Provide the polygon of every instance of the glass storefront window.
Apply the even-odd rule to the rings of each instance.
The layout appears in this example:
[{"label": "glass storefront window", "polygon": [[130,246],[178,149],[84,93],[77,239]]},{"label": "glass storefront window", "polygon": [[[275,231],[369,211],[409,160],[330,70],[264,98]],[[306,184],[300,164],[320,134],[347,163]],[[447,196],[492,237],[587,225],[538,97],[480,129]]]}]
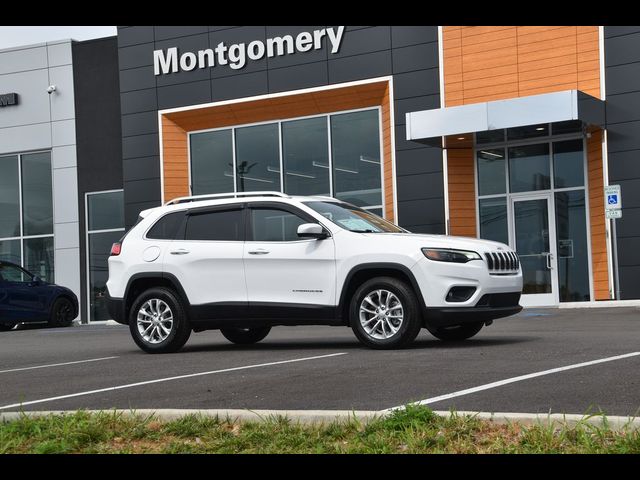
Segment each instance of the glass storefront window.
[{"label": "glass storefront window", "polygon": [[480,238],[497,241],[507,244],[509,243],[508,234],[508,226],[506,196],[497,198],[479,199],[479,206]]},{"label": "glass storefront window", "polygon": [[579,187],[584,185],[584,164],[583,143],[582,139],[553,142],[554,184],[556,188]]},{"label": "glass storefront window", "polygon": [[231,129],[190,134],[191,169],[192,195],[223,193],[234,191],[233,182],[233,133]]},{"label": "glass storefront window", "polygon": [[20,217],[18,160],[18,156],[7,156],[5,157],[0,157],[0,238],[7,237],[15,237],[20,236]]},{"label": "glass storefront window", "polygon": [[88,205],[88,219],[89,221],[88,230],[102,230],[120,228],[124,225],[123,195],[123,191],[115,191],[88,195],[87,199]]},{"label": "glass storefront window", "polygon": [[0,260],[11,262],[20,265],[21,263],[21,251],[20,240],[2,240],[0,243]]},{"label": "glass storefront window", "polygon": [[590,297],[589,282],[587,233],[585,209],[585,196],[584,189],[556,193],[555,197],[558,277],[560,301],[588,301]]},{"label": "glass storefront window", "polygon": [[89,273],[87,283],[89,302],[89,321],[107,320],[110,318],[106,306],[106,282],[108,278],[108,260],[112,244],[120,240],[124,233],[124,213],[123,190],[90,193],[86,195],[87,227],[88,241],[87,248],[87,261]]},{"label": "glass storefront window", "polygon": [[284,171],[284,191],[289,194],[296,195],[330,195],[328,137],[326,116],[306,119],[282,122],[282,140]]},{"label": "glass storefront window", "polygon": [[33,235],[53,234],[52,174],[51,169],[51,156],[50,152],[33,153],[21,155],[22,165],[22,197],[23,219],[23,236]]},{"label": "glass storefront window", "polygon": [[477,151],[478,195],[489,195],[506,193],[505,168],[505,153],[504,149],[485,149]]},{"label": "glass storefront window", "polygon": [[334,186],[335,197],[358,206],[374,206],[382,204],[381,176],[381,159],[378,110],[369,110],[358,112],[331,115],[331,132]]},{"label": "glass storefront window", "polygon": [[279,131],[277,122],[270,124],[245,127],[235,129],[236,153],[236,178],[238,192],[253,191],[280,191]]},{"label": "glass storefront window", "polygon": [[29,238],[24,240],[24,268],[34,275],[39,277],[46,282],[54,282],[54,237],[42,237],[40,238]]},{"label": "glass storefront window", "polygon": [[505,137],[505,133],[504,129],[498,129],[496,130],[490,130],[476,133],[476,144],[487,144],[504,142]]},{"label": "glass storefront window", "polygon": [[549,143],[512,147],[508,148],[509,162],[510,193],[550,189],[551,185],[550,180],[550,166]]}]

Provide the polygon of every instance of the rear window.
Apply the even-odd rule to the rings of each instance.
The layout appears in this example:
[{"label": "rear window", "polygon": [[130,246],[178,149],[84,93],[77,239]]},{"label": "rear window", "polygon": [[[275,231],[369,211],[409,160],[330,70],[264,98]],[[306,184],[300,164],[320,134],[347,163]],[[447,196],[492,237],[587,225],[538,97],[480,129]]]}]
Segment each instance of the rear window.
[{"label": "rear window", "polygon": [[176,235],[185,215],[184,211],[167,214],[159,219],[149,231],[146,236],[149,239],[160,239],[171,240],[175,239]]},{"label": "rear window", "polygon": [[206,240],[229,241],[237,241],[242,240],[243,234],[243,217],[241,208],[232,210],[226,210],[212,211],[200,213],[191,213],[188,218],[186,227],[185,240]]}]

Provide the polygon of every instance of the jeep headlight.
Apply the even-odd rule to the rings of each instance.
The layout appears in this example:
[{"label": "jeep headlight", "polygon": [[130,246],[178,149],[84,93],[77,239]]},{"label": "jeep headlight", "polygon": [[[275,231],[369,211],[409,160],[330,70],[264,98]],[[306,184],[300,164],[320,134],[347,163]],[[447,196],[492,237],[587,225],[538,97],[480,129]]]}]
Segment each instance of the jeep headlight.
[{"label": "jeep headlight", "polygon": [[477,252],[471,251],[453,249],[435,248],[422,248],[422,252],[428,259],[436,261],[460,263],[466,263],[473,260],[482,260],[481,256]]}]

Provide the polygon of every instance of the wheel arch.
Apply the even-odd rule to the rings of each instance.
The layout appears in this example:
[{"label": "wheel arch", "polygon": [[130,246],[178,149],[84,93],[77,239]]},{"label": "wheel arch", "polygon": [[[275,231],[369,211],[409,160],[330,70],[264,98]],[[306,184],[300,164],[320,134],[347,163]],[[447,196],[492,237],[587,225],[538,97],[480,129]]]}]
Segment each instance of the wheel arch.
[{"label": "wheel arch", "polygon": [[124,296],[124,318],[128,320],[131,307],[136,298],[144,291],[150,288],[161,287],[171,288],[176,293],[183,304],[184,308],[188,311],[189,303],[188,298],[184,289],[179,281],[174,275],[164,272],[144,272],[132,275],[127,284]]},{"label": "wheel arch", "polygon": [[366,281],[372,278],[383,276],[393,277],[408,283],[413,290],[419,302],[421,313],[425,310],[426,306],[419,285],[410,269],[403,264],[383,262],[376,262],[357,265],[351,269],[345,278],[341,292],[338,307],[338,312],[343,324],[348,325],[349,321],[349,315],[348,311],[351,298],[359,286]]}]

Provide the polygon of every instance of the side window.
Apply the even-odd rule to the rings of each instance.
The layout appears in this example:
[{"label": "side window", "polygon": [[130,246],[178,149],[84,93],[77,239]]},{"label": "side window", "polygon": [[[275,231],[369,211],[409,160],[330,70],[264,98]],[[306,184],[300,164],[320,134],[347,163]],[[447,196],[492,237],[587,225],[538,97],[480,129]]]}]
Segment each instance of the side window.
[{"label": "side window", "polygon": [[31,281],[31,278],[21,269],[11,265],[0,265],[0,280],[4,279],[3,280],[7,282],[15,282],[22,283]]},{"label": "side window", "polygon": [[239,241],[243,239],[243,235],[242,231],[243,227],[243,210],[238,209],[228,210],[211,211],[199,213],[191,213],[188,218],[186,226],[185,236],[185,240],[206,240],[229,241]]},{"label": "side window", "polygon": [[279,241],[295,241],[300,239],[297,234],[297,229],[299,225],[310,222],[300,217],[287,211],[276,209],[257,208],[251,210],[251,224],[254,241],[276,242]]},{"label": "side window", "polygon": [[168,214],[160,218],[148,232],[146,236],[149,239],[158,239],[171,240],[175,239],[178,230],[183,220],[185,212],[181,211]]}]

